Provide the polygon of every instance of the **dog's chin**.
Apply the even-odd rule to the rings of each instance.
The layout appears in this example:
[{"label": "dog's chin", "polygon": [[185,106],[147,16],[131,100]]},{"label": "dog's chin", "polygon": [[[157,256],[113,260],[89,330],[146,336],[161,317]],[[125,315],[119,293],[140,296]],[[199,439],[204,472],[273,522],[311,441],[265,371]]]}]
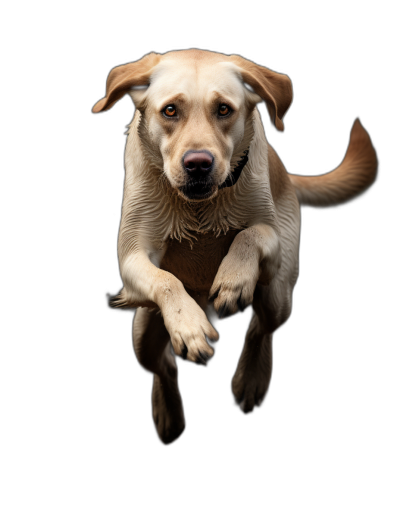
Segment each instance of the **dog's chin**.
[{"label": "dog's chin", "polygon": [[212,198],[218,192],[218,187],[213,183],[197,181],[195,182],[190,182],[183,186],[179,188],[179,192],[184,196],[186,200],[193,201],[203,201]]}]

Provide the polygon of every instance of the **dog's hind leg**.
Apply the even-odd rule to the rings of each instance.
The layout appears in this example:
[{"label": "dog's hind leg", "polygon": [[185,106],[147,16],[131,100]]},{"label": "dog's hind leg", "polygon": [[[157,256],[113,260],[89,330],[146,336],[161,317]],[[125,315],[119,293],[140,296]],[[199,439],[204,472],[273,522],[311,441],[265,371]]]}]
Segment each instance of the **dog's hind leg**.
[{"label": "dog's hind leg", "polygon": [[268,390],[272,372],[272,344],[273,332],[289,317],[291,309],[291,298],[289,294],[281,302],[272,289],[257,286],[254,295],[253,305],[254,313],[247,332],[243,349],[235,374],[232,380],[232,390],[237,402],[245,413],[251,412],[255,405],[260,406]]},{"label": "dog's hind leg", "polygon": [[178,386],[176,361],[170,350],[170,339],[162,318],[161,313],[147,308],[139,308],[136,312],[133,324],[133,339],[134,349],[139,362],[144,368],[154,373],[152,396],[153,419],[160,439],[166,444],[171,443],[180,436],[185,427],[185,422],[182,401]]},{"label": "dog's hind leg", "polygon": [[232,380],[232,390],[237,402],[245,413],[251,412],[255,405],[260,405],[268,389],[271,377],[272,369],[272,334],[265,334],[261,328],[259,318],[255,312],[246,335],[245,344],[234,376]]}]

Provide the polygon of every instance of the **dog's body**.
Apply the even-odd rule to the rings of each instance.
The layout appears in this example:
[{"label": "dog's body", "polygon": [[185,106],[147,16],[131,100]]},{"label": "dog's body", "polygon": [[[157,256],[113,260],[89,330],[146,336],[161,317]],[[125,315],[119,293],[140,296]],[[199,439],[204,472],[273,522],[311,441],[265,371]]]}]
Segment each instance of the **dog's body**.
[{"label": "dog's body", "polygon": [[170,341],[176,354],[199,363],[205,363],[213,352],[205,337],[216,340],[219,336],[208,320],[205,311],[210,298],[220,316],[230,315],[252,303],[254,312],[238,367],[232,381],[233,394],[245,413],[260,404],[268,388],[272,367],[272,334],[290,315],[293,289],[298,276],[300,221],[300,204],[327,205],[346,201],[365,190],[374,180],[377,168],[376,155],[368,135],[358,120],[354,124],[348,150],[342,164],[330,174],[314,177],[289,175],[265,136],[260,116],[255,106],[262,98],[266,102],[272,121],[278,129],[283,130],[282,118],[290,104],[292,96],[290,79],[238,57],[193,50],[150,55],[137,62],[115,68],[109,76],[106,97],[94,106],[95,113],[108,109],[128,91],[136,104],[135,117],[129,129],[125,158],[126,177],[119,240],[119,261],[124,287],[110,302],[114,307],[137,307],[133,330],[134,349],[141,364],[154,373],[153,414],[159,436],[165,442],[174,441],[184,429],[183,409],[178,387],[176,363],[170,348]]}]

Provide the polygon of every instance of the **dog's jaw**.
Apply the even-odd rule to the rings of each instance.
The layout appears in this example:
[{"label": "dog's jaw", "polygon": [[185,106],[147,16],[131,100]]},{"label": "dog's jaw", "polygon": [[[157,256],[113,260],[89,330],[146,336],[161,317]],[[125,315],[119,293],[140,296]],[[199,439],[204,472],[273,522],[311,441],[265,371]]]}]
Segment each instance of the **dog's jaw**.
[{"label": "dog's jaw", "polygon": [[209,185],[208,183],[198,182],[193,183],[189,183],[179,188],[179,192],[183,195],[186,200],[199,202],[200,201],[204,201],[210,199],[216,195],[218,191],[218,187],[214,184]]}]

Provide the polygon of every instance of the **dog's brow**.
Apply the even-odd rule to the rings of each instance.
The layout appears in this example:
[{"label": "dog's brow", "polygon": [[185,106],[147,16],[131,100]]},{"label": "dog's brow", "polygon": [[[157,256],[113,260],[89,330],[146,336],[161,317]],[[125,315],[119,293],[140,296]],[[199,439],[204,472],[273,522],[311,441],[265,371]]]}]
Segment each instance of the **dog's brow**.
[{"label": "dog's brow", "polygon": [[168,97],[164,99],[160,106],[162,110],[166,105],[167,105],[171,103],[184,103],[188,100],[187,99],[186,95],[182,93],[179,93]]},{"label": "dog's brow", "polygon": [[212,100],[217,101],[219,101],[229,105],[230,106],[235,110],[237,110],[237,106],[232,100],[229,96],[225,95],[218,91],[214,90],[211,94],[212,94]]}]

